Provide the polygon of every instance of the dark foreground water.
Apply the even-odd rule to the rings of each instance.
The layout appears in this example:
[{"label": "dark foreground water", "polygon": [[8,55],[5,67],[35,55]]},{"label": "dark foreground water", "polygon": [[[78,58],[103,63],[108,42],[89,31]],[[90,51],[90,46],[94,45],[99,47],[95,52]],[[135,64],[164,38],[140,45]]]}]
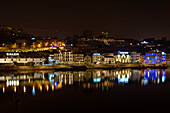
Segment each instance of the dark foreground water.
[{"label": "dark foreground water", "polygon": [[25,71],[19,72],[0,72],[0,113],[43,113],[59,113],[63,112],[70,113],[70,112],[79,113],[104,112],[102,113],[111,112],[159,112],[161,113],[166,112],[170,112],[170,69],[152,69],[136,70],[127,69],[123,70],[98,70],[76,71],[64,71],[50,72],[46,71],[32,72]]}]

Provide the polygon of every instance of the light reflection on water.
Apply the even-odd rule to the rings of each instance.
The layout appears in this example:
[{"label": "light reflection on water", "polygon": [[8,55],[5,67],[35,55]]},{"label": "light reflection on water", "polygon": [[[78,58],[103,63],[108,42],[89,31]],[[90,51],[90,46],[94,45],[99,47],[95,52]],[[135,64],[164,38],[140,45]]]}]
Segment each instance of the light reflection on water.
[{"label": "light reflection on water", "polygon": [[109,90],[109,88],[111,88],[119,86],[135,84],[135,85],[139,85],[144,86],[142,85],[157,84],[164,84],[166,81],[166,70],[162,69],[154,69],[136,70],[127,69],[123,70],[97,70],[77,71],[61,71],[45,73],[41,72],[18,74],[11,74],[1,75],[0,78],[0,94],[7,94],[10,92],[17,93],[19,92],[24,94],[29,93],[27,94],[32,94],[33,96],[37,94],[37,92],[53,92],[59,89],[62,89],[62,87],[66,87],[76,85],[85,89],[92,89],[97,88],[103,90]]}]

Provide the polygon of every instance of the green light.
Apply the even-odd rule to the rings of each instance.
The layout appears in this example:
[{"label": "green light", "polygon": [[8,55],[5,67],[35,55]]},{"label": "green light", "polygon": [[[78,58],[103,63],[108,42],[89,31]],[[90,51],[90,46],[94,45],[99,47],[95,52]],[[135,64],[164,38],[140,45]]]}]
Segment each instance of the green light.
[{"label": "green light", "polygon": [[105,33],[108,35],[108,32]]}]

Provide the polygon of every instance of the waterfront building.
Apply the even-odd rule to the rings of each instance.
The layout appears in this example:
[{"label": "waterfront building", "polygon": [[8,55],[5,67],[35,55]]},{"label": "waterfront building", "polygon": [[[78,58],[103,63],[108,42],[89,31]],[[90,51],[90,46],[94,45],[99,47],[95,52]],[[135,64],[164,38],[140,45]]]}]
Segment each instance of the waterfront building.
[{"label": "waterfront building", "polygon": [[159,63],[166,63],[166,53],[164,52],[155,51],[151,52],[147,52],[144,56],[144,63],[154,63],[152,64]]},{"label": "waterfront building", "polygon": [[140,53],[138,53],[134,51],[135,52],[130,52],[131,60],[132,63],[139,63],[140,61]]},{"label": "waterfront building", "polygon": [[99,53],[93,53],[92,58],[92,63],[95,64],[102,64],[103,62],[104,56]]},{"label": "waterfront building", "polygon": [[170,53],[167,53],[166,56],[166,60],[167,64],[170,64]]},{"label": "waterfront building", "polygon": [[55,53],[54,55],[54,59],[56,64],[72,64],[73,62],[73,56],[72,52],[58,52],[60,53]]},{"label": "waterfront building", "polygon": [[118,51],[118,55],[115,55],[115,59],[116,61],[114,62],[119,63],[131,63],[131,56],[130,56],[128,51]]},{"label": "waterfront building", "polygon": [[106,64],[111,64],[115,63],[115,61],[114,54],[112,53],[103,53],[102,55],[104,56],[104,60],[103,63]]},{"label": "waterfront building", "polygon": [[140,63],[144,63],[144,55],[140,55],[139,61]]},{"label": "waterfront building", "polygon": [[30,62],[37,64],[41,64],[43,59],[44,58],[0,58],[0,64],[7,64],[18,63],[22,63],[26,64],[27,63],[32,63]]},{"label": "waterfront building", "polygon": [[[1,54],[1,57],[4,57],[2,58],[0,58],[0,64],[1,64],[5,65],[3,64],[7,65],[11,64],[10,65],[16,64],[14,65],[27,65],[30,64],[28,65],[34,64],[38,65],[42,64],[43,60],[43,58],[39,58],[36,56],[31,57],[33,58],[28,57],[33,54],[27,55],[23,54],[25,55],[23,57],[22,53],[16,52],[8,52],[6,53]],[[22,58],[26,56],[27,56],[26,58]]]},{"label": "waterfront building", "polygon": [[54,56],[54,60],[56,64],[84,64],[84,54],[79,54],[77,53],[75,54],[71,52],[61,52],[59,53],[55,53]]},{"label": "waterfront building", "polygon": [[104,56],[104,64],[111,64],[115,63],[115,59],[114,56]]},{"label": "waterfront building", "polygon": [[89,65],[91,64],[91,59],[92,61],[91,56],[87,55],[86,55],[84,58],[84,64]]},{"label": "waterfront building", "polygon": [[74,64],[84,64],[84,54],[73,54],[73,60]]},{"label": "waterfront building", "polygon": [[55,63],[54,56],[55,55],[49,55],[48,59],[48,63],[52,65]]}]

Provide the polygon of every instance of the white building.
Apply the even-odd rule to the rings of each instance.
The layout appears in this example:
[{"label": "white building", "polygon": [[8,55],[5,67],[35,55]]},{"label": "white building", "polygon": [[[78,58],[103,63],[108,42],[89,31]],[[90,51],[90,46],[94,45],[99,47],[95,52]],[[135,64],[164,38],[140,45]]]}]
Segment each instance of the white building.
[{"label": "white building", "polygon": [[129,52],[125,51],[118,51],[118,55],[115,55],[116,64],[117,63],[131,63],[131,55],[130,57]]},{"label": "white building", "polygon": [[55,53],[54,55],[54,59],[57,65],[58,64],[72,64],[73,62],[73,54],[70,52],[62,52],[58,53]]},{"label": "white building", "polygon": [[36,64],[38,64],[42,63],[43,59],[44,58],[0,58],[0,63],[5,63],[3,64],[11,63],[15,63],[13,62],[20,63],[28,63],[32,62]]},{"label": "white building", "polygon": [[114,64],[115,62],[114,54],[112,53],[103,53],[102,56],[103,54],[104,58],[103,64]]},{"label": "white building", "polygon": [[84,62],[84,54],[74,54],[71,52],[62,52],[58,53],[55,53],[54,55],[54,59],[56,64],[83,64]]}]

